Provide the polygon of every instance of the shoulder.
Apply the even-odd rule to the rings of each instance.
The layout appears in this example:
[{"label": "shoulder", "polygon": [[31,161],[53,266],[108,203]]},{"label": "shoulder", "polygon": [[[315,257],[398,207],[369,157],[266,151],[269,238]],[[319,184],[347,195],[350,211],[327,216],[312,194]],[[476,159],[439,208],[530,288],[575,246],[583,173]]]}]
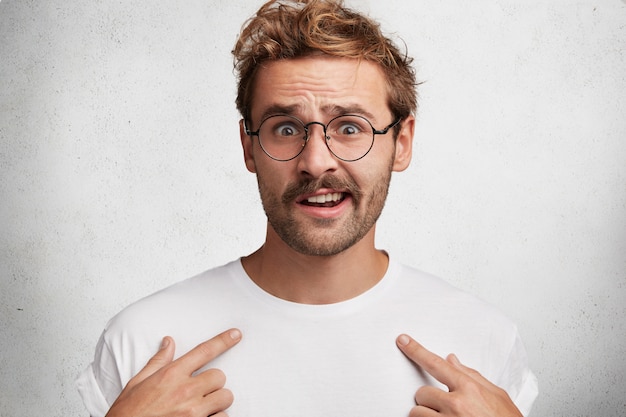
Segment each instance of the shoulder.
[{"label": "shoulder", "polygon": [[117,380],[123,385],[144,366],[148,359],[157,351],[163,337],[168,335],[174,338],[176,345],[176,356],[180,356],[197,344],[213,336],[228,327],[228,313],[224,313],[224,308],[236,308],[228,298],[239,298],[228,295],[237,293],[237,277],[241,268],[238,260],[228,264],[209,270],[160,290],[129,305],[113,317],[107,324],[102,334],[96,354],[94,364],[100,373],[118,374]]},{"label": "shoulder", "polygon": [[[395,288],[392,294],[398,301],[409,304],[415,314],[426,315],[431,323],[439,323],[438,330],[443,328],[456,329],[464,333],[461,329],[469,329],[484,336],[504,338],[511,343],[517,334],[517,328],[513,321],[509,318],[496,306],[468,292],[458,288],[441,278],[406,265],[397,264],[395,270],[397,275]],[[503,343],[507,344],[503,339]]]},{"label": "shoulder", "polygon": [[468,292],[457,287],[445,280],[437,276],[417,269],[413,267],[401,264],[395,264],[393,270],[397,286],[400,290],[411,294],[418,297],[423,301],[432,300],[444,301],[449,300],[463,301],[463,305],[474,305],[486,308],[492,308],[489,304]]},{"label": "shoulder", "polygon": [[105,327],[104,336],[110,343],[114,343],[112,339],[131,338],[136,340],[150,334],[157,334],[161,337],[178,328],[185,327],[185,323],[191,323],[218,310],[228,302],[228,295],[236,292],[236,278],[241,268],[239,261],[234,261],[222,266],[211,269],[167,287],[143,298],[129,305],[113,317]]},{"label": "shoulder", "polygon": [[392,293],[398,303],[402,303],[407,329],[426,347],[442,356],[454,352],[468,365],[478,370],[491,380],[506,386],[510,382],[507,378],[517,372],[510,369],[526,366],[525,352],[521,342],[516,324],[497,307],[435,276],[404,265],[398,265],[397,283]]},{"label": "shoulder", "polygon": [[183,297],[187,300],[193,301],[195,298],[206,296],[217,289],[223,287],[228,287],[232,285],[233,278],[237,273],[239,264],[237,260],[224,265],[213,268],[173,284],[147,296],[129,305],[122,313],[135,310],[142,307],[169,301]]}]

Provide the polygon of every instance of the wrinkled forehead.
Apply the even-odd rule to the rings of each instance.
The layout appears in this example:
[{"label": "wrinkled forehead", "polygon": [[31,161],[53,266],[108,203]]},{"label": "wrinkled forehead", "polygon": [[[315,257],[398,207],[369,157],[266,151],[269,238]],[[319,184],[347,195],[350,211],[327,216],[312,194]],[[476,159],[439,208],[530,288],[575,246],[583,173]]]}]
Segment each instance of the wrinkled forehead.
[{"label": "wrinkled forehead", "polygon": [[258,68],[254,83],[252,87],[250,105],[250,117],[257,122],[274,114],[290,114],[301,118],[322,116],[331,117],[343,114],[359,114],[373,121],[389,114],[387,85],[382,69],[375,63],[353,59],[324,56],[312,56],[300,58],[267,62]]}]

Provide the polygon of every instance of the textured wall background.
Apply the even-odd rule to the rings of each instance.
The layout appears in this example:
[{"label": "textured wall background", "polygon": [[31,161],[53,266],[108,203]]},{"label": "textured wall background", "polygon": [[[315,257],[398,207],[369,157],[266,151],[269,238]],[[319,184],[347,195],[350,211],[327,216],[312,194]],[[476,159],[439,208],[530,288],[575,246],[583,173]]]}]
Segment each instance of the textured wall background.
[{"label": "textured wall background", "polygon": [[[253,176],[247,173],[241,160],[230,51],[241,23],[260,3],[213,0],[159,3],[148,1],[3,1],[0,11],[0,416],[65,416],[85,414],[72,380],[89,361],[104,323],[123,306],[155,290],[255,249],[262,241],[265,226]],[[389,203],[379,228],[379,241],[396,259],[441,276],[501,307],[518,322],[542,388],[533,416],[626,416],[626,4],[620,0],[450,2],[394,0],[382,2],[362,0],[354,2],[381,19],[386,29],[404,38],[425,82],[421,89],[421,109],[412,168],[394,177]]]}]

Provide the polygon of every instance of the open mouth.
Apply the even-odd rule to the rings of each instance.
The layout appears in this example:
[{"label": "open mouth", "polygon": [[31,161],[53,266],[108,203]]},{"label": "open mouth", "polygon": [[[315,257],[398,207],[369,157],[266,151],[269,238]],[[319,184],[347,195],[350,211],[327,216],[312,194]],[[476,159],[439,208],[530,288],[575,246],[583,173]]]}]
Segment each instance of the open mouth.
[{"label": "open mouth", "polygon": [[301,204],[314,207],[332,207],[336,206],[342,202],[346,197],[346,193],[340,192],[334,192],[332,193],[322,194],[309,197],[299,202]]}]

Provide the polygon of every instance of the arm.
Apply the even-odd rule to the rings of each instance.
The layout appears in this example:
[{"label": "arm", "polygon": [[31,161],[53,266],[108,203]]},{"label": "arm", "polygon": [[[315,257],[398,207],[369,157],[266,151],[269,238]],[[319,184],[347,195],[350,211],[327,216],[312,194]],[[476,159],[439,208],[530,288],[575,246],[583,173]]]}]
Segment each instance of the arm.
[{"label": "arm", "polygon": [[240,330],[232,329],[218,335],[211,339],[200,344],[173,362],[175,348],[174,339],[165,336],[160,349],[137,375],[130,380],[108,412],[106,417],[170,417],[183,415],[192,417],[212,415],[225,416],[223,412],[233,403],[233,394],[224,387],[226,378],[222,371],[213,368],[198,374],[193,373],[238,343],[241,338]]},{"label": "arm", "polygon": [[522,415],[505,391],[488,381],[478,372],[461,364],[457,357],[453,354],[444,359],[426,349],[407,335],[400,335],[397,340],[397,344],[401,351],[412,361],[449,388],[448,392],[429,386],[420,387],[415,395],[416,405],[410,412],[409,417],[434,417],[438,416],[459,417],[522,417]]}]

